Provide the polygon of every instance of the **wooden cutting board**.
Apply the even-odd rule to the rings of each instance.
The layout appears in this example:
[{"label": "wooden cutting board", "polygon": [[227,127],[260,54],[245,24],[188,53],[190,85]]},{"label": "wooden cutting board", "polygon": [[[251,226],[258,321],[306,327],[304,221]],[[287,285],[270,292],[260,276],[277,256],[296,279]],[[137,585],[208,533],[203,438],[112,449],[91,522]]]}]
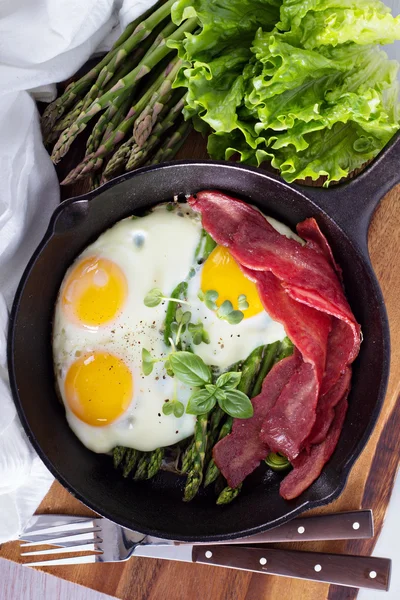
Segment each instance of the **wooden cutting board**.
[{"label": "wooden cutting board", "polygon": [[[370,554],[381,530],[396,474],[400,451],[400,405],[397,401],[400,390],[400,303],[398,299],[400,288],[400,185],[384,198],[373,219],[369,234],[369,245],[372,262],[383,291],[389,316],[392,346],[391,372],[387,396],[379,421],[367,446],[352,470],[346,487],[340,498],[330,505],[313,513],[323,513],[371,507],[374,512],[376,535],[373,540],[327,542],[279,545],[299,549],[341,553]],[[243,572],[196,564],[172,563],[160,560],[133,558],[126,563],[83,565],[63,567],[49,567],[45,570],[57,576],[114,596],[122,600],[253,600],[354,600],[358,594],[355,589]],[[64,513],[88,515],[92,513],[56,482],[38,509],[38,513]],[[177,158],[206,158],[204,140],[198,135],[192,133]],[[19,556],[18,543],[12,542],[0,547],[0,557],[23,563]],[[63,199],[86,191],[83,184],[63,189]]]}]

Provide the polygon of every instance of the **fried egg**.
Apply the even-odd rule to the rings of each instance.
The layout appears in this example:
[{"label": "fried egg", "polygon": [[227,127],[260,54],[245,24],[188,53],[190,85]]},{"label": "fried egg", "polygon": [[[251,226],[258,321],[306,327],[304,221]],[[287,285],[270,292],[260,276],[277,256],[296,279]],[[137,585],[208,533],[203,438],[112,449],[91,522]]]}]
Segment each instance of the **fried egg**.
[{"label": "fried egg", "polygon": [[[124,219],[105,232],[77,258],[64,277],[56,303],[53,327],[53,354],[57,389],[64,405],[69,426],[84,445],[95,452],[106,453],[118,445],[149,451],[173,444],[193,434],[195,417],[185,413],[179,418],[163,414],[163,404],[175,397],[186,406],[193,389],[166,374],[163,360],[171,349],[164,344],[163,332],[167,303],[165,299],[156,307],[145,306],[144,298],[152,288],[160,288],[168,297],[179,282],[188,281],[187,299],[192,322],[201,322],[209,337],[209,342],[191,347],[205,362],[223,372],[235,363],[246,358],[256,347],[285,338],[284,326],[273,321],[263,308],[254,283],[247,279],[227,249],[218,245],[202,264],[197,264],[194,257],[202,232],[200,216],[184,205],[160,205],[144,217]],[[239,324],[229,324],[199,298],[209,289],[218,292],[217,307],[228,299],[237,310],[239,296],[245,296],[248,306],[243,312],[244,318]],[[142,348],[159,358],[149,376],[142,372]],[[295,235],[281,224],[271,222],[284,235]],[[182,339],[189,346],[190,342],[187,332]]]}]

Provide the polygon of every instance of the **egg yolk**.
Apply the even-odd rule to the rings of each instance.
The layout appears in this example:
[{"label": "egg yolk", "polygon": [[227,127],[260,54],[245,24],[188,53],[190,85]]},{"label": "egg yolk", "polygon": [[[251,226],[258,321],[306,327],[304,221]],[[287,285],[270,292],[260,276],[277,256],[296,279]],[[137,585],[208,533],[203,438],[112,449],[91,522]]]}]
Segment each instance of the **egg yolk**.
[{"label": "egg yolk", "polygon": [[87,424],[94,426],[104,426],[111,423],[124,413],[131,401],[133,390],[133,378],[130,370],[120,358],[108,353],[93,352],[84,354],[71,365],[67,373],[65,381],[65,395],[67,404],[74,415]]},{"label": "egg yolk", "polygon": [[220,306],[224,301],[229,300],[232,304],[234,309],[238,310],[238,297],[245,294],[249,307],[245,310],[243,310],[244,318],[249,318],[263,311],[263,306],[259,297],[255,283],[250,280],[244,275],[239,266],[227,248],[217,245],[203,265],[201,277],[201,289],[204,293],[209,290],[213,290],[217,291],[219,295],[216,301],[217,306]]},{"label": "egg yolk", "polygon": [[62,304],[70,319],[80,322],[87,326],[91,327],[104,325],[114,319],[121,309],[127,295],[127,284],[125,276],[121,269],[112,261],[104,258],[91,257],[81,260],[69,273],[62,292]]}]

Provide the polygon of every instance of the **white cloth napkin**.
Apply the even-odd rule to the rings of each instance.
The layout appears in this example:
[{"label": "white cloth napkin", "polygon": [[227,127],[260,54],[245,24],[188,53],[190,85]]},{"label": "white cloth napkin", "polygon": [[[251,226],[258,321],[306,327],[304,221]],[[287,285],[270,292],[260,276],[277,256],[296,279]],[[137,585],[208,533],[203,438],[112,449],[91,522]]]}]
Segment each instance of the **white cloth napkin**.
[{"label": "white cloth napkin", "polygon": [[20,425],[10,393],[6,364],[6,341],[8,314],[17,285],[30,256],[40,241],[47,227],[50,215],[59,201],[59,188],[55,171],[41,140],[38,112],[33,98],[49,101],[55,98],[55,83],[72,76],[99,47],[108,48],[123,28],[154,4],[156,0],[34,0],[0,0],[0,543],[16,538],[25,526],[52,483],[52,477],[31,447]]}]

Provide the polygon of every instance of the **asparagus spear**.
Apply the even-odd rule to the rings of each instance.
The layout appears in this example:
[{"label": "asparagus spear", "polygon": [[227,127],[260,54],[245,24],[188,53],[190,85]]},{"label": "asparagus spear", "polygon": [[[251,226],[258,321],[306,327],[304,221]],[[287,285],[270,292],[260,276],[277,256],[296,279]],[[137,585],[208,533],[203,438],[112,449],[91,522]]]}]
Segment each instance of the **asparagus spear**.
[{"label": "asparagus spear", "polygon": [[[213,458],[211,458],[206,470],[204,485],[206,488],[210,484],[215,481],[220,473],[219,469],[215,463]],[[217,442],[218,442],[228,435],[231,431],[232,426],[233,422],[233,417],[228,416],[226,420],[222,426],[219,434]]]},{"label": "asparagus spear", "polygon": [[223,505],[227,504],[231,502],[237,497],[241,490],[243,484],[239,484],[239,486],[235,488],[232,488],[228,486],[224,488],[217,498],[216,503],[219,505]]},{"label": "asparagus spear", "polygon": [[290,339],[287,337],[285,337],[281,344],[277,358],[276,357],[275,362],[278,362],[283,359],[287,357],[292,355],[294,350],[294,346]]},{"label": "asparagus spear", "polygon": [[125,30],[116,42],[110,52],[106,54],[102,60],[97,64],[81,78],[77,81],[71,83],[60,97],[48,105],[42,116],[41,123],[43,136],[46,140],[53,128],[56,122],[64,113],[68,109],[76,102],[77,98],[83,98],[86,93],[101,71],[118,51],[119,47],[126,42],[140,24],[144,16],[142,16],[128,25]]},{"label": "asparagus spear", "polygon": [[[139,144],[135,144],[132,148],[129,158],[126,165],[126,170],[130,170],[141,165],[144,162],[155,146],[159,144],[160,138],[164,132],[173,126],[177,118],[182,112],[185,102],[184,98],[181,98],[169,112],[165,118],[155,126],[153,131],[147,141],[143,142],[143,145]],[[149,124],[149,129],[151,126],[151,121]]]},{"label": "asparagus spear", "polygon": [[152,454],[148,452],[144,452],[140,458],[137,464],[136,471],[134,475],[134,480],[139,481],[137,480],[142,480],[147,479],[148,469],[150,458],[150,454]]},{"label": "asparagus spear", "polygon": [[116,446],[113,450],[113,460],[114,468],[118,468],[118,467],[121,463],[126,453],[127,449],[126,447],[120,446]]},{"label": "asparagus spear", "polygon": [[151,160],[151,164],[156,164],[170,160],[172,160],[178,151],[184,143],[189,134],[192,129],[192,125],[190,121],[184,121],[172,135],[166,145],[162,145],[155,155]]},{"label": "asparagus spear", "polygon": [[271,344],[267,346],[257,378],[252,391],[252,397],[256,396],[261,392],[262,384],[267,374],[272,367],[277,356],[278,349],[280,348],[280,341]]},{"label": "asparagus spear", "polygon": [[158,448],[151,453],[148,464],[147,471],[147,479],[153,478],[160,469],[164,455],[164,448]]},{"label": "asparagus spear", "polygon": [[207,424],[208,418],[206,413],[198,416],[196,421],[194,437],[195,439],[195,446],[192,466],[188,473],[184,494],[184,501],[187,502],[192,500],[197,493],[202,481],[203,475],[203,470],[207,441]]},{"label": "asparagus spear", "polygon": [[[72,143],[79,133],[84,130],[88,122],[102,109],[110,107],[112,111],[116,111],[114,104],[121,91],[129,87],[135,87],[140,79],[150,72],[153,67],[155,66],[173,50],[173,49],[164,44],[154,50],[149,50],[134,70],[120,80],[107,92],[91,104],[89,108],[80,115],[73,125],[62,133],[53,150],[52,159],[54,163],[58,163],[69,149]],[[197,24],[197,19],[193,18],[186,21],[170,36],[169,40],[174,41],[179,41],[183,39],[186,33],[189,33],[194,30]]]},{"label": "asparagus spear", "polygon": [[110,120],[109,115],[109,109],[103,113],[94,127],[91,134],[88,139],[86,146],[86,155],[93,155],[98,148],[102,141],[107,139],[107,131],[111,131],[117,127],[127,114],[132,99],[130,94],[128,92],[121,96],[118,110]]},{"label": "asparagus spear", "polygon": [[[161,86],[165,79],[165,73],[170,71],[170,63],[156,79],[146,92],[141,97],[134,106],[130,109],[125,118],[116,128],[107,140],[103,138],[101,145],[94,153],[86,155],[82,162],[69,173],[62,183],[62,185],[67,185],[89,174],[95,167],[99,165],[98,159],[101,159],[109,153],[123,139],[125,135],[132,127],[137,117],[145,108],[155,92]],[[112,116],[113,110],[107,111],[109,119]],[[118,104],[122,104],[121,99],[116,101]],[[175,62],[176,58],[172,61]]]},{"label": "asparagus spear", "polygon": [[134,468],[136,465],[139,458],[140,454],[137,450],[133,449],[127,449],[127,451],[125,455],[125,458],[123,468],[123,477],[128,477],[128,476]]},{"label": "asparagus spear", "polygon": [[193,440],[189,445],[185,451],[182,462],[181,472],[183,473],[187,473],[189,469],[192,465],[194,456],[195,449],[195,445],[194,438]]}]

